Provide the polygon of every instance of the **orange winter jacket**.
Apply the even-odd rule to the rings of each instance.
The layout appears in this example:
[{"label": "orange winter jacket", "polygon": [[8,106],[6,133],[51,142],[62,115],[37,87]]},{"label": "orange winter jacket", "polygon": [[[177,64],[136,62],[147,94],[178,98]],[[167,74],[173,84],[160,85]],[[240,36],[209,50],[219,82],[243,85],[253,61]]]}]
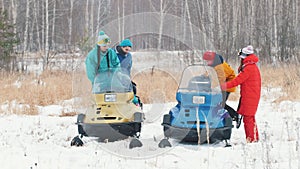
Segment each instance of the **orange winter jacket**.
[{"label": "orange winter jacket", "polygon": [[[217,74],[218,78],[220,84],[222,84],[229,81],[233,80],[236,76],[234,70],[231,68],[229,64],[227,64],[224,60],[223,63],[216,65],[214,68]],[[233,88],[226,89],[227,92],[235,92],[236,88],[237,87],[233,87]]]},{"label": "orange winter jacket", "polygon": [[[205,52],[203,58],[203,59],[207,61],[207,64],[215,69],[220,85],[232,80],[236,77],[234,70],[226,63],[221,55],[217,54],[214,52]],[[236,90],[236,87],[234,87],[230,88],[222,91],[233,92]]]}]

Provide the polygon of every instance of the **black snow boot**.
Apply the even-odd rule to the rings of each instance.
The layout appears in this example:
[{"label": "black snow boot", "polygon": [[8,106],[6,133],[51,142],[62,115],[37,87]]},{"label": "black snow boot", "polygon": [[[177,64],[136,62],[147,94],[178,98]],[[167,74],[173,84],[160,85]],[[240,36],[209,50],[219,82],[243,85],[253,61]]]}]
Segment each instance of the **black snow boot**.
[{"label": "black snow boot", "polygon": [[236,121],[236,128],[238,129],[240,127],[243,116],[238,115]]},{"label": "black snow boot", "polygon": [[231,117],[233,121],[237,121],[238,117],[239,119],[239,114],[231,107],[226,104],[225,105],[224,109],[226,109]]}]

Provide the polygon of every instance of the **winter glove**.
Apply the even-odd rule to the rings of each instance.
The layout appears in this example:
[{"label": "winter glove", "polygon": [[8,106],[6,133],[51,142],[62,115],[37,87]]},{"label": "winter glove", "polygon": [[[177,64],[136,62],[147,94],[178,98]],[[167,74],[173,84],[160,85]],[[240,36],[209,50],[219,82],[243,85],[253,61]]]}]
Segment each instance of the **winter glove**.
[{"label": "winter glove", "polygon": [[135,105],[139,104],[138,98],[134,95],[134,97],[132,101]]},{"label": "winter glove", "polygon": [[221,90],[224,91],[228,88],[227,87],[226,83],[222,83],[224,84],[221,84]]}]

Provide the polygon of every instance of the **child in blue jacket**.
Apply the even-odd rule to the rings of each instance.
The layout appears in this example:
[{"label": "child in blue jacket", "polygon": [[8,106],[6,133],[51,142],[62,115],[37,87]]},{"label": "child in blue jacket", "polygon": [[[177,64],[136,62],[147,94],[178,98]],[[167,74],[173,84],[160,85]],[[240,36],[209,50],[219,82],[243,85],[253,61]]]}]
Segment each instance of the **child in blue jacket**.
[{"label": "child in blue jacket", "polygon": [[131,73],[132,63],[132,56],[130,52],[132,47],[132,43],[129,39],[125,39],[117,46],[116,46],[115,50],[120,61],[121,67],[123,72],[127,74],[130,78]]}]

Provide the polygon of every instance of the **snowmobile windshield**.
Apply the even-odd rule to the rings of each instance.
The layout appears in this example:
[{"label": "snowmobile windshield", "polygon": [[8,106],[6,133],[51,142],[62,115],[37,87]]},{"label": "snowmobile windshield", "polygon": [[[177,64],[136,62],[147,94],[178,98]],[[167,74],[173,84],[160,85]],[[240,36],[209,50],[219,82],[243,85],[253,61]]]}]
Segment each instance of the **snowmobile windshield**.
[{"label": "snowmobile windshield", "polygon": [[98,74],[97,75],[95,78],[93,88],[92,90],[94,94],[109,93],[123,93],[132,92],[133,90],[131,80],[129,76],[124,72],[120,69],[109,69],[106,71],[104,71]]},{"label": "snowmobile windshield", "polygon": [[220,86],[217,75],[215,71],[212,67],[201,65],[191,65],[193,66],[188,66],[184,71],[182,75],[182,76],[178,91],[181,92],[207,92],[220,93],[221,91]]}]

